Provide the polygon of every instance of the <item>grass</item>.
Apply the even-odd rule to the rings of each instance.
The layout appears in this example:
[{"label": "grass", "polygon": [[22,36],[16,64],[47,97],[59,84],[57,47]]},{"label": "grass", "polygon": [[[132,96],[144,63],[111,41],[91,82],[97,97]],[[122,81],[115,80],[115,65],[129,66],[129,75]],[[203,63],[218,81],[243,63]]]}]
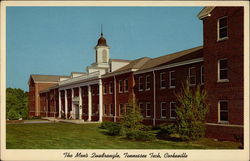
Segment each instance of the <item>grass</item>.
[{"label": "grass", "polygon": [[217,142],[210,139],[204,138],[198,141],[192,142],[178,142],[162,140],[148,141],[137,141],[127,140],[117,136],[116,137],[112,136],[105,135],[105,130],[98,128],[100,124],[82,124],[56,123],[49,123],[47,124],[7,124],[6,131],[6,139],[7,149],[237,149],[240,143],[230,142]]}]

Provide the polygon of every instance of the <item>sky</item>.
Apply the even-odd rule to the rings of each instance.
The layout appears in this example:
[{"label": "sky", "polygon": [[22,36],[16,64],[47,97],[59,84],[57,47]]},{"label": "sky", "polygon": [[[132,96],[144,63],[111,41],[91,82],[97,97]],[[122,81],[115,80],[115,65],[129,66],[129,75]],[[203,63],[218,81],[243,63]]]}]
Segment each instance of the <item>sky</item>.
[{"label": "sky", "polygon": [[7,38],[6,65],[7,87],[18,88],[28,91],[28,79],[31,74],[60,75],[70,75],[71,72],[85,72],[87,67],[95,61],[95,53],[94,48],[100,35],[102,23],[103,27],[103,33],[110,48],[110,58],[115,59],[128,59],[130,60],[146,56],[152,58],[195,47],[203,44],[202,21],[197,18],[197,15],[203,7],[7,7]]}]

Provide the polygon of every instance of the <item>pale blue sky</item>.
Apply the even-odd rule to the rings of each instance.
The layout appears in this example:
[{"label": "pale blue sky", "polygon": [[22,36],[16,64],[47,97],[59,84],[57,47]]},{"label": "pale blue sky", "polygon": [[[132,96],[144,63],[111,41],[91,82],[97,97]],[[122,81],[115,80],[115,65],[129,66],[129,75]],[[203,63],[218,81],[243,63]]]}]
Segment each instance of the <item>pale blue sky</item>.
[{"label": "pale blue sky", "polygon": [[203,44],[202,21],[196,17],[202,7],[7,7],[7,87],[20,88],[27,91],[28,87],[27,83],[30,74],[69,75],[71,71],[78,72],[83,72],[87,66],[95,61],[94,48],[100,35],[101,24],[103,24],[104,35],[109,46],[111,46],[110,57],[116,59],[134,59],[145,56],[150,57],[156,57],[182,50],[202,45]]}]

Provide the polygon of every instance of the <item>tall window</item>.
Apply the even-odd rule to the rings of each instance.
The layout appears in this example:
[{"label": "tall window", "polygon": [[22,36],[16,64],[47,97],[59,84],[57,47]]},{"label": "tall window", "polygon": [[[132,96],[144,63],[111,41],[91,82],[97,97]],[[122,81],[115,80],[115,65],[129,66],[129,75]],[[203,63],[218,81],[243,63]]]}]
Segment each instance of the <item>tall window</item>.
[{"label": "tall window", "polygon": [[191,85],[195,85],[196,83],[196,68],[195,67],[191,67],[190,69],[189,67],[189,84]]},{"label": "tall window", "polygon": [[228,24],[227,17],[221,17],[223,18],[219,18],[218,21],[218,40],[220,40],[228,38]]},{"label": "tall window", "polygon": [[143,91],[143,77],[141,76],[140,75],[138,83],[139,87],[139,91]]},{"label": "tall window", "polygon": [[113,104],[110,104],[110,116],[114,116],[114,111]]},{"label": "tall window", "polygon": [[105,83],[103,87],[104,89],[104,94],[107,94],[107,84]]},{"label": "tall window", "polygon": [[143,103],[141,101],[139,104],[140,111],[142,116],[144,115]]},{"label": "tall window", "polygon": [[146,102],[146,117],[151,117],[151,111],[150,102]]},{"label": "tall window", "polygon": [[175,83],[175,78],[176,80],[175,75],[175,71],[170,71],[169,74],[169,87],[171,88],[175,88],[176,84]]},{"label": "tall window", "polygon": [[176,117],[176,103],[174,102],[170,102],[170,118],[171,118],[175,119]]},{"label": "tall window", "polygon": [[221,81],[228,81],[228,66],[227,59],[220,59],[218,62],[218,69],[219,67],[218,72],[218,80]]},{"label": "tall window", "polygon": [[122,93],[123,91],[123,81],[121,80],[119,80],[119,92]]},{"label": "tall window", "polygon": [[201,84],[204,84],[204,66],[201,66]]},{"label": "tall window", "polygon": [[123,104],[119,104],[120,116],[124,114],[125,114],[124,104],[123,106]]},{"label": "tall window", "polygon": [[218,105],[219,107],[219,121],[222,122],[228,122],[228,101],[226,100],[220,100]]},{"label": "tall window", "polygon": [[166,112],[167,106],[166,102],[161,102],[161,118],[166,118]]},{"label": "tall window", "polygon": [[150,75],[147,75],[146,78],[146,90],[150,90]]},{"label": "tall window", "polygon": [[166,88],[166,76],[165,72],[161,72],[163,73],[160,73],[160,88]]},{"label": "tall window", "polygon": [[113,92],[113,82],[111,81],[109,85],[109,93],[112,94]]},{"label": "tall window", "polygon": [[128,79],[125,79],[124,82],[124,91],[127,92],[128,92]]},{"label": "tall window", "polygon": [[108,112],[107,108],[107,104],[104,104],[104,115],[107,115],[107,110]]}]

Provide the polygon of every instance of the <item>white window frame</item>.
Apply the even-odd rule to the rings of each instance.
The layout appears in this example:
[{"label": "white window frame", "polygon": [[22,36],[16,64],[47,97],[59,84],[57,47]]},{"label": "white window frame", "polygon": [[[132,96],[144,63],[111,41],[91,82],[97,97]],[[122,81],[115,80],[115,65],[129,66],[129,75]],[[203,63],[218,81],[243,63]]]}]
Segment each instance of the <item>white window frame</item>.
[{"label": "white window frame", "polygon": [[176,119],[176,117],[171,116],[172,107],[172,103],[174,103],[175,104],[175,108],[176,108],[176,102],[172,102],[174,101],[170,102],[170,119]]},{"label": "white window frame", "polygon": [[[108,92],[107,91],[107,83],[104,83],[103,87],[104,89],[103,88],[103,93],[105,96]],[[106,90],[106,91],[105,92],[105,90]]]},{"label": "white window frame", "polygon": [[[111,112],[113,107],[113,104],[110,104],[109,106],[110,110],[110,114],[108,115],[113,116],[115,114],[111,114],[113,113]],[[114,112],[114,111],[113,110],[113,112]]]},{"label": "white window frame", "polygon": [[[139,102],[139,106],[141,115],[144,117],[144,113],[141,113],[145,110],[143,109],[144,107],[144,103],[143,102]],[[141,107],[142,104],[142,109]]]},{"label": "white window frame", "polygon": [[195,86],[196,84],[196,72],[195,75],[195,83],[191,84],[191,80],[190,82],[191,78],[191,71],[192,69],[196,69],[196,67],[190,67],[189,70],[189,85],[191,86]]},{"label": "white window frame", "polygon": [[[167,74],[165,72],[161,72],[160,75],[160,89],[165,89],[166,87],[167,86],[163,87],[162,84],[162,82],[165,81],[166,82],[166,79],[165,78],[163,79],[162,75]],[[165,84],[166,84],[167,83],[165,83]]]},{"label": "white window frame", "polygon": [[104,104],[104,112],[103,113],[105,117],[107,114],[107,104]]},{"label": "white window frame", "polygon": [[[128,79],[125,79],[124,82],[124,92],[128,92],[129,88],[129,83]],[[126,90],[126,80],[127,82],[127,86],[128,88]]]},{"label": "white window frame", "polygon": [[170,71],[169,74],[169,88],[175,88],[176,86],[177,85],[172,86],[174,85],[171,85],[171,80],[176,80],[176,78],[172,78],[171,73],[175,73],[175,71]]},{"label": "white window frame", "polygon": [[121,103],[119,105],[119,116],[121,116],[121,108],[122,110],[121,106],[125,106]]},{"label": "white window frame", "polygon": [[[113,94],[114,87],[113,86],[113,82],[112,80],[109,84],[109,93],[112,94]],[[112,90],[111,91],[111,89],[112,89]]]},{"label": "white window frame", "polygon": [[[150,84],[151,86],[150,81],[150,75],[146,75],[145,83],[146,87],[145,91],[146,89],[146,91],[150,90]],[[149,82],[149,87],[147,87],[147,85]]]},{"label": "white window frame", "polygon": [[[124,89],[123,88],[123,80],[119,80],[119,93],[123,93]],[[122,86],[122,91],[121,89]],[[122,83],[122,84],[121,85],[121,83]]]},{"label": "white window frame", "polygon": [[[143,79],[142,75],[141,77],[140,75],[138,78],[138,91],[143,91],[143,84],[141,79]],[[142,89],[140,88],[142,85]]]},{"label": "white window frame", "polygon": [[[167,111],[166,113],[167,109],[167,104],[166,102],[161,102],[161,118],[166,118],[167,114]],[[165,110],[166,114],[166,116],[164,116],[162,115],[163,111],[162,113],[163,109],[162,106],[163,108],[163,104],[165,104],[166,106]]]},{"label": "white window frame", "polygon": [[[218,18],[217,23],[217,41],[220,41],[225,40],[229,38],[228,35],[228,17],[227,16],[223,16],[223,17]],[[220,38],[220,30],[224,28],[227,28],[227,36],[222,38]],[[227,20],[227,26],[222,28],[219,27],[220,21],[222,19],[223,19],[226,18]]]},{"label": "white window frame", "polygon": [[146,102],[146,118],[150,118],[151,116],[152,115],[148,115],[148,104],[150,108],[149,107],[150,110],[149,110],[151,114],[151,110],[150,102]]},{"label": "white window frame", "polygon": [[229,82],[229,81],[228,77],[227,79],[220,79],[220,71],[223,70],[227,70],[227,75],[229,71],[228,67],[223,69],[220,69],[220,61],[223,60],[227,60],[227,67],[228,65],[228,59],[226,58],[222,58],[224,59],[219,59],[217,63],[217,74],[218,72],[217,78],[217,82]]},{"label": "white window frame", "polygon": [[220,103],[223,102],[227,102],[227,110],[226,112],[228,113],[228,119],[229,117],[229,107],[228,106],[229,106],[228,102],[230,101],[226,100],[219,100],[218,103],[218,123],[227,123],[225,124],[229,123],[229,120],[225,121],[220,119],[220,111],[221,113],[220,107]]},{"label": "white window frame", "polygon": [[[200,69],[201,78],[200,79],[201,85],[204,85],[204,66],[202,65]],[[203,77],[202,78],[202,76],[203,76]]]}]

